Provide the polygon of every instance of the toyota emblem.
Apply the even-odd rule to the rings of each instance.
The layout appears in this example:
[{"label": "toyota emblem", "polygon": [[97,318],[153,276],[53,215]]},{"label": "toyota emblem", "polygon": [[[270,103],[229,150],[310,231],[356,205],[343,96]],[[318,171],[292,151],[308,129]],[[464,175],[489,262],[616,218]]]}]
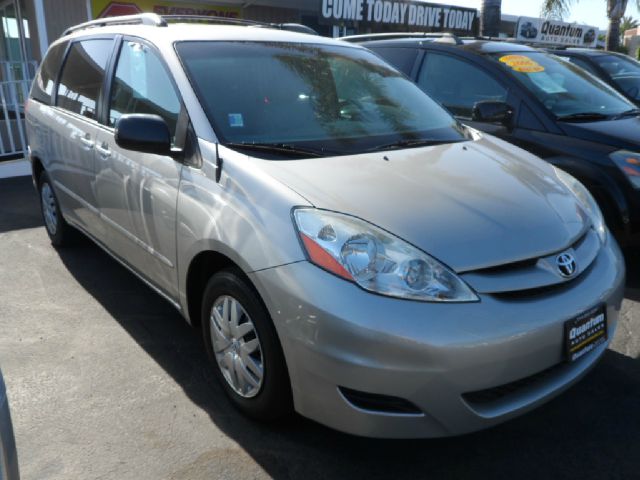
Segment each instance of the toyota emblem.
[{"label": "toyota emblem", "polygon": [[568,253],[563,253],[558,256],[556,260],[558,270],[563,277],[572,277],[576,273],[577,267],[576,261],[572,254]]}]

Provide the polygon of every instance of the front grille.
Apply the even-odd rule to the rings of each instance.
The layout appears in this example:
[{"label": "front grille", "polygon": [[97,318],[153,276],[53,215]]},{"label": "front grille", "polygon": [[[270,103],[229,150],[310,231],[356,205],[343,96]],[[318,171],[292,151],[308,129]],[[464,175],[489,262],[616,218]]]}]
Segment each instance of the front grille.
[{"label": "front grille", "polygon": [[503,399],[508,396],[515,394],[522,390],[546,379],[562,367],[562,362],[542,371],[532,375],[509,383],[483,390],[473,392],[469,392],[462,395],[464,400],[471,404],[482,405],[486,405]]},{"label": "front grille", "polygon": [[[589,270],[597,256],[601,247],[600,242],[594,230],[589,229],[570,245],[564,249],[541,257],[531,258],[515,262],[464,272],[459,275],[478,293],[500,296],[506,299],[511,298],[522,298],[562,291],[565,286],[574,282]],[[574,257],[579,270],[572,278],[564,278],[558,270],[556,256],[564,252],[570,252]]]},{"label": "front grille", "polygon": [[353,405],[361,409],[381,413],[416,415],[421,415],[423,412],[416,406],[410,402],[401,398],[390,396],[357,391],[343,387],[338,388],[346,400]]}]

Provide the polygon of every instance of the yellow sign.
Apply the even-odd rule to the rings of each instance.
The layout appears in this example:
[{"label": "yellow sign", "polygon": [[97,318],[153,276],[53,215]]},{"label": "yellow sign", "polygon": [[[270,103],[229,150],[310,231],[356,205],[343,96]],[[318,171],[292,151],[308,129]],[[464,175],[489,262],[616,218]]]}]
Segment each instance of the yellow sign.
[{"label": "yellow sign", "polygon": [[160,15],[195,15],[216,16],[232,18],[239,18],[241,15],[241,9],[237,7],[223,6],[212,5],[204,2],[200,3],[182,3],[158,0],[143,0],[123,1],[101,0],[91,0],[93,18],[98,18],[112,16],[137,14],[145,12],[149,12],[156,13]]},{"label": "yellow sign", "polygon": [[543,72],[545,68],[530,58],[523,55],[508,55],[502,56],[499,60],[510,67],[515,71],[523,73],[534,73]]}]

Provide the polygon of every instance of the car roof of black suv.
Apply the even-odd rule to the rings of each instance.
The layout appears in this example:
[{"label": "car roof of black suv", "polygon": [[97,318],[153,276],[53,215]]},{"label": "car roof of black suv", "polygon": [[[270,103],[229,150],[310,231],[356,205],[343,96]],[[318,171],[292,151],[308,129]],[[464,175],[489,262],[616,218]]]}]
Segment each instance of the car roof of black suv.
[{"label": "car roof of black suv", "polygon": [[460,38],[450,34],[430,34],[417,33],[413,34],[378,34],[351,36],[340,39],[352,43],[357,43],[365,46],[369,45],[402,47],[400,46],[411,46],[415,47],[417,43],[422,46],[433,45],[444,45],[458,48],[472,53],[481,54],[487,54],[505,52],[535,51],[535,49],[526,45],[504,41],[487,39],[467,38]]},{"label": "car roof of black suv", "polygon": [[625,56],[624,54],[617,52],[593,49],[583,48],[569,48],[563,49],[547,48],[546,50],[551,53],[559,55],[568,54],[577,54],[590,57],[605,56],[613,55],[618,56]]}]

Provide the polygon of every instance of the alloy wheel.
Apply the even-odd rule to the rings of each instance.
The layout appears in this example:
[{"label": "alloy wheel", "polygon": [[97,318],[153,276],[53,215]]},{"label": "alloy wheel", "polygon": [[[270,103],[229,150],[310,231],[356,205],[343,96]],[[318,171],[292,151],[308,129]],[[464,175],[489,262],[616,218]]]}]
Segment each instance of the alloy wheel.
[{"label": "alloy wheel", "polygon": [[212,344],[217,363],[223,376],[230,387],[239,395],[244,398],[253,398],[260,392],[264,376],[264,366],[262,348],[254,325],[250,317],[239,301],[228,295],[220,296],[214,303],[210,315],[210,331]]},{"label": "alloy wheel", "polygon": [[41,199],[43,215],[48,232],[52,235],[56,235],[58,224],[58,217],[56,201],[51,186],[46,182],[42,184],[41,193]]}]

